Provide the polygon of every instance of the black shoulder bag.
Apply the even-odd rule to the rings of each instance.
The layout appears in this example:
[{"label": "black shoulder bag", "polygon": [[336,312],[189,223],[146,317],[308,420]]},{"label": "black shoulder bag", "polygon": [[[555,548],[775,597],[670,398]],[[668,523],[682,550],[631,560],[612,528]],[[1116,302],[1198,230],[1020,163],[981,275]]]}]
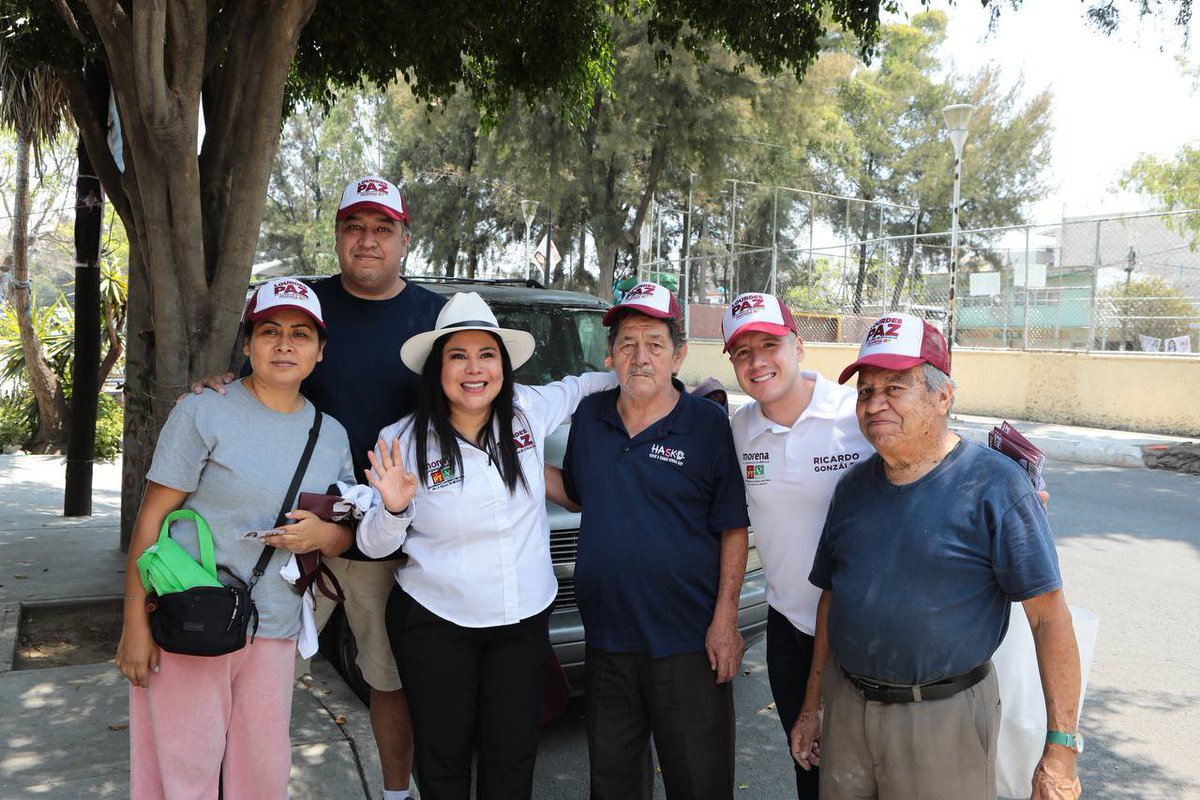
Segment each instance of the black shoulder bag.
[{"label": "black shoulder bag", "polygon": [[[264,574],[276,548],[265,544],[246,586],[236,579],[239,585],[214,587],[198,586],[183,591],[148,597],[147,608],[150,613],[152,634],[155,641],[162,649],[178,654],[198,656],[218,656],[241,650],[246,645],[248,629],[251,642],[258,630],[258,613],[251,596],[254,586]],[[289,522],[285,515],[291,509],[319,436],[322,414],[317,410],[306,445],[275,523],[279,527]]]}]

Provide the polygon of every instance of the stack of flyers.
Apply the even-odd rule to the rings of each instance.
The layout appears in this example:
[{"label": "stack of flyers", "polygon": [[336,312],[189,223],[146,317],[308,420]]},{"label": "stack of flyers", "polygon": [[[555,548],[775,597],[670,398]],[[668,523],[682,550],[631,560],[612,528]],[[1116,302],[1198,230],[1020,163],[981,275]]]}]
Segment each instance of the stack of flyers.
[{"label": "stack of flyers", "polygon": [[1034,445],[1011,425],[1006,421],[989,433],[988,442],[990,447],[1016,461],[1027,473],[1036,490],[1041,491],[1046,487],[1043,477],[1043,470],[1046,456]]}]

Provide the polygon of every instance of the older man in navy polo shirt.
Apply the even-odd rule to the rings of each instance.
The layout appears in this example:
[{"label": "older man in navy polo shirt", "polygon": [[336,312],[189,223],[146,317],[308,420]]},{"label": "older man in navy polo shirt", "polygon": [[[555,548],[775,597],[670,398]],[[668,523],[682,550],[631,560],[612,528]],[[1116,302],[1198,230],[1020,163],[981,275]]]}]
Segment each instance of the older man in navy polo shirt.
[{"label": "older man in navy polo shirt", "polygon": [[689,394],[674,376],[686,355],[680,306],[669,290],[652,282],[637,285],[603,319],[609,328],[609,364],[618,376],[620,388],[586,398],[576,413],[564,461],[564,488],[569,498],[583,508],[575,578],[577,599],[586,630],[586,711],[593,800],[651,798],[650,735],[654,736],[668,798],[731,798],[733,790],[734,717],[731,680],[739,668],[744,646],[737,628],[738,599],[746,563],[748,521],[744,488],[727,418],[719,406]]}]

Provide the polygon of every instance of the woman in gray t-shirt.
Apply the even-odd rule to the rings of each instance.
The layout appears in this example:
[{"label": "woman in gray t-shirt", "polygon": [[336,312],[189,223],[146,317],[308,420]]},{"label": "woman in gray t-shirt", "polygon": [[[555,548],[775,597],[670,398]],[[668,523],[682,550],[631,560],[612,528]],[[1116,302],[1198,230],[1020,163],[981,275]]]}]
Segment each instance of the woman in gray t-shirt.
[{"label": "woman in gray t-shirt", "polygon": [[[159,437],[130,546],[126,574],[124,623],[116,661],[130,685],[131,797],[136,798],[216,796],[219,781],[228,797],[285,797],[290,766],[290,717],[296,637],[301,625],[302,598],[278,574],[287,554],[273,558],[252,593],[260,618],[257,636],[240,651],[217,657],[186,656],[159,650],[152,637],[136,559],[157,537],[166,515],[180,507],[195,511],[211,525],[217,564],[246,584],[265,543],[293,552],[321,551],[326,557],[341,554],[354,540],[349,529],[322,521],[307,511],[291,511],[292,524],[262,538],[246,536],[247,532],[272,530],[314,421],[315,409],[299,392],[300,384],[321,358],[326,333],[318,299],[304,283],[286,278],[265,283],[250,300],[244,317],[245,351],[254,372],[231,386],[225,398],[213,393],[186,396],[171,413]],[[347,434],[338,422],[326,416],[300,490],[323,493],[334,481],[354,482]],[[171,537],[198,559],[197,533],[192,522],[173,522]]]}]

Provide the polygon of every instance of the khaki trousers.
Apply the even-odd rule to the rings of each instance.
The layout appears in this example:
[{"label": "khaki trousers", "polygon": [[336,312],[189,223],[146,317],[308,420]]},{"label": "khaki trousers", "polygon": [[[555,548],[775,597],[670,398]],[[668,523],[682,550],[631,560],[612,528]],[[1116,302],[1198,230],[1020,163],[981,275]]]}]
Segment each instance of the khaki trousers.
[{"label": "khaki trousers", "polygon": [[996,747],[1001,713],[997,679],[994,670],[978,684],[940,701],[888,704],[864,700],[832,659],[823,671],[825,711],[821,738],[820,790],[822,800],[996,800]]}]

